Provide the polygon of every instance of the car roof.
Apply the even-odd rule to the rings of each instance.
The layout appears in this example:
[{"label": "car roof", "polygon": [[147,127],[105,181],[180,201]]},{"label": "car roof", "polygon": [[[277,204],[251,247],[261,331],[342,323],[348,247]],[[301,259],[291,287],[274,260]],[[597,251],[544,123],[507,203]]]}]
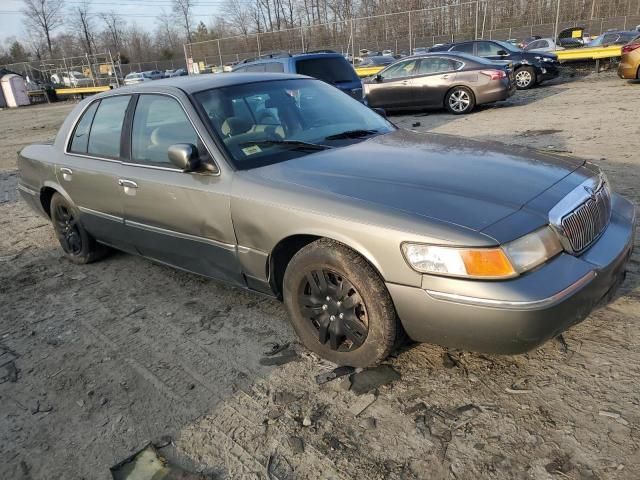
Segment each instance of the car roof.
[{"label": "car roof", "polygon": [[200,91],[209,89],[273,80],[280,80],[300,78],[310,78],[300,75],[281,73],[221,73],[219,74],[205,74],[166,78],[149,82],[142,83],[132,86],[123,87],[109,92],[124,93],[122,92],[131,93],[142,92],[146,90],[153,90],[159,87],[177,88],[189,94]]},{"label": "car roof", "polygon": [[344,58],[342,54],[335,52],[311,52],[307,53],[283,54],[281,56],[267,57],[259,57],[252,60],[247,60],[239,62],[235,66],[239,68],[248,65],[267,63],[287,63],[291,58],[298,60],[303,59],[332,58]]},{"label": "car roof", "polygon": [[478,63],[485,63],[490,64],[494,62],[469,54],[463,52],[453,51],[435,51],[405,57],[400,60],[403,60],[417,58],[440,57],[447,57],[463,59],[468,61],[472,61]]}]

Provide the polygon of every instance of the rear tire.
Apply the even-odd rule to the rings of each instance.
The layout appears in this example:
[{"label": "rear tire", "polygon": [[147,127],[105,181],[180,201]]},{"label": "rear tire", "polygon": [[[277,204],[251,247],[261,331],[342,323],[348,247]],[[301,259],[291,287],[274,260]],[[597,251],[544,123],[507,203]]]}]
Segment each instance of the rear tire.
[{"label": "rear tire", "polygon": [[537,78],[535,70],[531,67],[525,66],[526,67],[521,67],[516,70],[515,77],[516,86],[518,90],[524,90],[533,88],[537,82]]},{"label": "rear tire", "polygon": [[445,96],[445,108],[451,113],[457,115],[468,114],[475,108],[475,98],[473,92],[467,87],[458,86],[451,89]]},{"label": "rear tire", "polygon": [[80,221],[80,217],[78,209],[73,204],[60,194],[56,192],[52,196],[50,205],[51,219],[54,230],[66,257],[75,264],[86,264],[97,260],[105,256],[108,252],[108,248],[97,243],[95,239],[86,231]]},{"label": "rear tire", "polygon": [[387,357],[395,346],[400,327],[391,298],[380,276],[363,257],[340,243],[327,239],[320,239],[304,247],[296,253],[289,263],[285,272],[283,286],[283,297],[292,325],[304,345],[320,356],[336,364],[357,367],[365,367],[377,365]]}]

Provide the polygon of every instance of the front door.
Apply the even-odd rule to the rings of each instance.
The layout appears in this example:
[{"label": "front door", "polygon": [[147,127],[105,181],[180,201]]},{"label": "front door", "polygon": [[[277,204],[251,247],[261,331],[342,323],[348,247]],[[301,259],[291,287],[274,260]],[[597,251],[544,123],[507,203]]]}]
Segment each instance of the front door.
[{"label": "front door", "polygon": [[417,58],[396,63],[384,70],[379,75],[379,80],[368,85],[369,89],[367,101],[371,107],[379,107],[392,109],[397,108],[403,108],[416,106],[416,101],[414,96],[416,87],[411,78],[417,74],[418,62]]},{"label": "front door", "polygon": [[124,164],[119,180],[124,200],[125,228],[128,236],[142,255],[167,264],[196,273],[243,285],[243,278],[237,256],[235,235],[230,213],[230,198],[227,191],[227,185],[220,176],[201,173],[185,173],[173,166],[169,161],[167,153],[169,146],[179,143],[191,144],[197,147],[200,157],[206,160],[208,152],[182,106],[175,97],[157,94],[141,94],[138,98],[132,122],[131,133],[130,161]]},{"label": "front door", "polygon": [[59,184],[80,211],[80,219],[83,225],[97,240],[124,250],[132,250],[124,235],[123,212],[123,196],[118,184],[118,171],[121,155],[121,135],[126,112],[131,99],[131,95],[117,95],[93,102],[85,110],[74,129],[61,161],[56,164],[56,173]]},{"label": "front door", "polygon": [[489,41],[480,41],[476,43],[477,52],[477,56],[487,58],[493,60],[510,60],[511,53],[509,49],[497,43]]}]

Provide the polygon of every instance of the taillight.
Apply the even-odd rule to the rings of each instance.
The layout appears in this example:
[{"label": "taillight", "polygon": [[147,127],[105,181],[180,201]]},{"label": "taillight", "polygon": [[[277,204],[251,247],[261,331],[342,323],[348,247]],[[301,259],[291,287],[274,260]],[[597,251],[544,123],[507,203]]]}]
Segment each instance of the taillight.
[{"label": "taillight", "polygon": [[484,70],[479,73],[481,73],[490,77],[490,80],[498,80],[503,79],[507,77],[507,74],[502,70]]},{"label": "taillight", "polygon": [[622,54],[628,53],[637,49],[640,48],[640,43],[636,43],[632,44],[624,45],[622,48]]}]

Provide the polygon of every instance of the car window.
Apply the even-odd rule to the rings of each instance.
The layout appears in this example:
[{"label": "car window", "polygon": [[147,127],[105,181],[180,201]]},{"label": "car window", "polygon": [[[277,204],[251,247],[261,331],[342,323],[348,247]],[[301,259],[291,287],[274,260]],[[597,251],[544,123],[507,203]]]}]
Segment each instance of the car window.
[{"label": "car window", "polygon": [[474,47],[472,42],[468,42],[470,43],[464,43],[457,45],[456,45],[450,50],[461,52],[472,54],[474,53]]},{"label": "car window", "polygon": [[431,74],[441,72],[453,71],[456,70],[462,66],[462,63],[457,61],[445,58],[439,57],[434,57],[430,58],[424,58],[420,60],[418,71],[419,74]]},{"label": "car window", "polygon": [[386,80],[390,80],[407,77],[418,74],[418,59],[414,59],[396,63],[385,70],[381,75]]},{"label": "car window", "polygon": [[546,47],[546,41],[539,40],[531,42],[529,45],[527,45],[525,49],[528,50],[536,49],[538,48],[542,48]]},{"label": "car window", "polygon": [[130,96],[120,96],[108,97],[101,100],[94,118],[91,128],[88,143],[88,153],[92,155],[115,158],[119,158],[120,154],[120,145],[121,133],[126,110],[130,100]]},{"label": "car window", "polygon": [[266,69],[265,64],[258,64],[254,65],[250,65],[246,66],[244,71],[247,72],[265,72]]},{"label": "car window", "polygon": [[284,68],[283,64],[278,62],[273,62],[275,63],[270,63],[266,64],[266,72],[276,72],[274,73],[284,72]]},{"label": "car window", "polygon": [[358,78],[352,66],[342,57],[301,59],[296,62],[296,70],[298,74],[310,76],[332,84],[346,82],[356,81]]},{"label": "car window", "polygon": [[88,145],[89,133],[94,116],[100,102],[95,102],[86,109],[76,126],[70,143],[69,151],[76,153],[82,153],[86,154]]},{"label": "car window", "polygon": [[198,146],[199,138],[193,126],[179,103],[173,98],[161,95],[141,95],[138,100],[134,117],[132,131],[132,160],[136,162],[158,164],[169,164],[168,149],[172,144],[183,143]]},{"label": "car window", "polygon": [[493,56],[497,56],[499,51],[506,49],[500,45],[492,42],[477,42],[477,55],[482,57]]}]

